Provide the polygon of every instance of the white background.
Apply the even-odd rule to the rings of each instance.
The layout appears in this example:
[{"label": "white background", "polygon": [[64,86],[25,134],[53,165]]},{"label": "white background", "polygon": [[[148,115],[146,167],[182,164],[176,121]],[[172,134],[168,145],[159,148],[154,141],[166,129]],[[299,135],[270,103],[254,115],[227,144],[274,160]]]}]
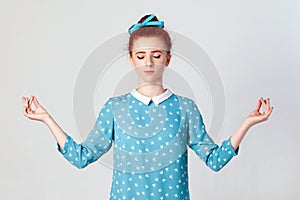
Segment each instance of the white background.
[{"label": "white background", "polygon": [[97,163],[93,164],[82,170],[78,170],[66,161],[56,150],[56,142],[45,124],[27,119],[22,113],[22,96],[36,95],[41,103],[53,116],[66,132],[78,140],[73,111],[73,91],[77,76],[84,62],[92,51],[111,37],[123,32],[145,14],[154,13],[165,22],[167,28],[183,34],[199,44],[207,53],[214,63],[222,79],[226,96],[226,117],[219,143],[231,135],[255,106],[259,97],[270,97],[274,110],[268,121],[251,128],[242,143],[239,154],[220,172],[214,174],[192,151],[189,158],[190,190],[192,199],[243,199],[247,200],[258,199],[299,199],[300,180],[299,131],[300,97],[297,77],[299,73],[300,55],[300,2],[295,0],[275,1],[239,1],[235,0],[223,1],[143,1],[139,0],[123,1],[66,1],[50,0],[46,1],[30,0],[26,1],[16,0],[7,1],[1,0],[0,5],[0,17],[1,117],[1,144],[0,199],[9,199],[108,199],[111,183],[111,170]]}]

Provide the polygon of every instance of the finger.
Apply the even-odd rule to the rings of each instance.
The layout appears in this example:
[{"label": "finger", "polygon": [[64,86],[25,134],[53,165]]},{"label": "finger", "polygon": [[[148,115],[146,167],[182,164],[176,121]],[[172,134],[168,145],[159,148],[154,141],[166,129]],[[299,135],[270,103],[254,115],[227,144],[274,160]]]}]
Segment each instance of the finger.
[{"label": "finger", "polygon": [[29,98],[27,96],[26,99],[27,108],[30,108],[29,103]]},{"label": "finger", "polygon": [[30,103],[30,99],[27,97],[26,96],[27,102],[27,112],[28,114],[32,112]]},{"label": "finger", "polygon": [[30,101],[31,109],[33,113],[36,108],[35,104],[33,105],[32,105],[34,98],[34,96],[32,94]]},{"label": "finger", "polygon": [[25,105],[23,108],[23,113],[26,117],[27,115],[27,107]]},{"label": "finger", "polygon": [[32,97],[33,99],[32,95],[29,100],[29,104],[31,108],[32,105]]},{"label": "finger", "polygon": [[268,113],[270,109],[270,98],[267,98],[266,103],[266,111],[264,112]]},{"label": "finger", "polygon": [[265,113],[268,107],[268,99],[264,99],[264,103],[265,103],[264,107],[264,111]]},{"label": "finger", "polygon": [[23,108],[23,115],[29,118],[30,118],[30,112],[31,112],[29,107],[28,106],[28,102],[29,102],[27,97],[24,97],[23,100],[24,105]]},{"label": "finger", "polygon": [[29,107],[27,106],[29,105],[28,98],[26,96],[24,100],[25,100],[25,106],[28,110]]},{"label": "finger", "polygon": [[34,95],[33,97],[33,102],[36,108],[39,107],[40,107],[40,105],[36,97]]},{"label": "finger", "polygon": [[258,113],[262,104],[261,99],[259,99],[256,106],[255,111],[258,111]]},{"label": "finger", "polygon": [[262,104],[263,108],[263,113],[265,113],[266,103],[264,99],[261,99]]},{"label": "finger", "polygon": [[268,119],[271,114],[273,110],[273,107],[269,109],[268,112],[261,116],[263,116],[263,121],[269,120]]},{"label": "finger", "polygon": [[267,114],[268,118],[271,114],[274,108],[275,107],[271,107],[268,112]]},{"label": "finger", "polygon": [[23,110],[23,112],[24,116],[25,116],[29,118],[30,118],[31,111],[30,110],[28,107],[24,107]]},{"label": "finger", "polygon": [[23,105],[23,113],[27,118],[28,112],[28,101],[27,97],[22,96],[24,97],[22,97]]},{"label": "finger", "polygon": [[268,109],[268,113],[270,109],[272,109],[270,101],[270,98],[269,97],[267,103]]},{"label": "finger", "polygon": [[22,96],[22,103],[25,103],[25,98],[26,97]]},{"label": "finger", "polygon": [[25,97],[23,95],[22,99],[23,105],[25,107],[27,107],[27,102]]}]

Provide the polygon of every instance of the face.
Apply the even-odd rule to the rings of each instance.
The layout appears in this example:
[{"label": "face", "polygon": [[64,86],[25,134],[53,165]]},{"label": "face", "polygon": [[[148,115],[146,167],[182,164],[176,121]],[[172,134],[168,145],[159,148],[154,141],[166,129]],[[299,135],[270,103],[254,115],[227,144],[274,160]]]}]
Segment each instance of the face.
[{"label": "face", "polygon": [[132,49],[132,53],[130,57],[130,61],[132,66],[136,71],[140,82],[147,83],[151,83],[155,82],[157,83],[161,83],[164,70],[168,65],[170,61],[171,55],[167,51],[167,47],[165,43],[162,39],[155,37],[141,37],[134,41]]}]

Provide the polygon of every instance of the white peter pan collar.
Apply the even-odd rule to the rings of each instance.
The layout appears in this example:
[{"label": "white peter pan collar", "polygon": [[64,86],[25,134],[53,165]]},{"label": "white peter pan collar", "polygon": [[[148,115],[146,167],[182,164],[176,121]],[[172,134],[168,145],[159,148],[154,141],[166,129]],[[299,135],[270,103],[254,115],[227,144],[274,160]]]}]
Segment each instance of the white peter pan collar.
[{"label": "white peter pan collar", "polygon": [[152,99],[149,97],[144,95],[139,92],[138,92],[136,88],[135,88],[131,91],[131,95],[140,101],[147,105],[149,104],[151,100],[157,105],[170,97],[173,93],[170,89],[166,88],[168,89],[163,93],[159,95],[152,98]]}]

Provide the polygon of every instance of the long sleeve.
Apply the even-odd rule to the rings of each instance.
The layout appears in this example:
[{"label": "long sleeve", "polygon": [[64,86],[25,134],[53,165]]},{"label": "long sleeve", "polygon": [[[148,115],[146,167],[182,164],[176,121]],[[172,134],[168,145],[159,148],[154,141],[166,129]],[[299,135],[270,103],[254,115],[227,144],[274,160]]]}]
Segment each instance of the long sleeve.
[{"label": "long sleeve", "polygon": [[80,144],[76,143],[68,134],[63,148],[62,150],[57,142],[57,148],[60,153],[72,164],[78,168],[83,168],[99,159],[99,158],[111,148],[112,144],[113,137],[114,131],[114,119],[112,111],[112,101],[110,97],[104,105],[101,110],[93,127],[88,136],[86,140]]},{"label": "long sleeve", "polygon": [[216,144],[213,140],[208,134],[205,127],[202,116],[196,104],[192,100],[190,108],[186,113],[188,121],[188,145],[206,165],[214,171],[218,171],[224,167],[232,158],[238,154],[239,147],[235,152],[232,146],[229,138],[223,142],[220,146]]}]

